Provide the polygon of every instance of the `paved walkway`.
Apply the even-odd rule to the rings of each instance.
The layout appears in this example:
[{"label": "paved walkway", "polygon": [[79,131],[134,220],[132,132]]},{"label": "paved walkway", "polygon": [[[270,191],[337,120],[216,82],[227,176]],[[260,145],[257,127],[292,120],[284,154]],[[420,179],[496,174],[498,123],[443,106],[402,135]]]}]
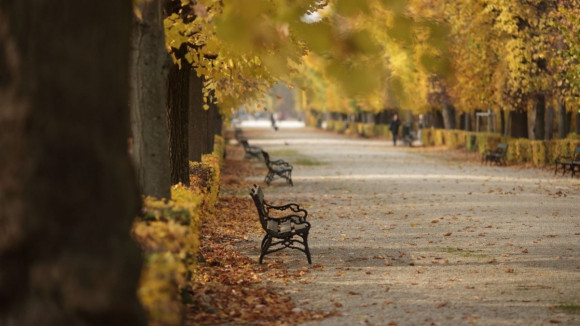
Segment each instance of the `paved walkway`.
[{"label": "paved walkway", "polygon": [[[445,153],[419,149],[393,148],[391,142],[350,138],[311,129],[273,131],[249,134],[250,144],[261,146],[275,159],[282,158],[294,164],[294,187],[286,186],[280,179],[265,189],[266,199],[298,202],[308,207],[313,228],[310,241],[314,267],[299,281],[283,284],[273,277],[271,281],[293,297],[299,308],[328,311],[336,309],[343,315],[309,325],[547,325],[551,324],[580,325],[580,180],[553,175],[550,171],[509,167],[492,167],[450,160]],[[293,271],[308,267],[305,256],[297,251],[286,250],[266,257],[265,262],[281,258]],[[242,253],[258,259],[260,238],[257,234],[242,249]]]}]

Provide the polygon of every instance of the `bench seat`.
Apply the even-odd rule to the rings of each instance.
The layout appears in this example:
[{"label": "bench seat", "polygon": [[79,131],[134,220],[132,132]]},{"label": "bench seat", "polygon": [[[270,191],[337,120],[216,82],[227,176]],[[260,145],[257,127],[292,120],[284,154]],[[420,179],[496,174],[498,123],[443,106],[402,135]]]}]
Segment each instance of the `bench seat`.
[{"label": "bench seat", "polygon": [[289,248],[301,251],[306,254],[308,263],[312,264],[310,251],[308,245],[308,236],[311,225],[307,220],[308,212],[295,203],[291,203],[280,206],[270,205],[264,199],[264,195],[261,187],[254,185],[250,193],[258,212],[261,225],[265,233],[261,245],[261,251],[258,263],[262,264],[264,256],[284,249]]}]

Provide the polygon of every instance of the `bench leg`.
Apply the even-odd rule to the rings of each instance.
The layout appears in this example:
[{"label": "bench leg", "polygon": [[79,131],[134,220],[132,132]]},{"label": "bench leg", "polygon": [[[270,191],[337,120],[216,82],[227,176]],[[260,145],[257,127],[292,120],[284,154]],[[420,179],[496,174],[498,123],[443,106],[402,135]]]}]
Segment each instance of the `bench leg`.
[{"label": "bench leg", "polygon": [[261,253],[259,259],[259,264],[262,264],[264,256],[265,256],[270,246],[272,241],[272,237],[267,234],[266,234],[263,239],[262,241],[261,248]]},{"label": "bench leg", "polygon": [[269,171],[264,180],[264,181],[266,185],[270,185],[271,182],[274,176],[273,172]]},{"label": "bench leg", "polygon": [[304,251],[307,257],[308,263],[311,264],[312,264],[310,250],[309,251],[308,240],[308,235],[307,233],[303,235],[301,235],[301,236],[303,240],[304,244]]}]

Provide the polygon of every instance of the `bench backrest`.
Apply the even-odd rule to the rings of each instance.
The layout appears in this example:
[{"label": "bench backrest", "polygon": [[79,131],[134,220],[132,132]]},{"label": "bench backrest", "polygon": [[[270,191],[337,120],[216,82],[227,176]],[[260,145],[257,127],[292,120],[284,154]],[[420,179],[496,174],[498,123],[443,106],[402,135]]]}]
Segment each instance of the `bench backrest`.
[{"label": "bench backrest", "polygon": [[264,158],[265,162],[267,166],[270,166],[270,159],[269,155],[266,151],[262,151],[262,154]]},{"label": "bench backrest", "polygon": [[267,226],[267,222],[265,218],[266,214],[264,203],[264,195],[261,187],[257,185],[254,185],[252,189],[250,194],[254,202],[258,212],[260,220],[261,225],[265,230]]},{"label": "bench backrest", "polygon": [[504,153],[507,152],[508,146],[508,144],[506,143],[499,143],[496,149],[496,151],[500,153]]}]

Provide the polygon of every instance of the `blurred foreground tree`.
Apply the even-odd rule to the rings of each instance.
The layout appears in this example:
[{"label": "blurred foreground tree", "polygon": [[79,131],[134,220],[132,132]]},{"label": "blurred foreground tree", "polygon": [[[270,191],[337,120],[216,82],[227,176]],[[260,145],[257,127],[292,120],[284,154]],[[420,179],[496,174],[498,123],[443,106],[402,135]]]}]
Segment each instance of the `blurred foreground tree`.
[{"label": "blurred foreground tree", "polygon": [[145,325],[145,319],[135,295],[141,265],[139,252],[129,233],[131,223],[139,211],[140,203],[135,175],[127,152],[127,140],[129,136],[128,85],[128,68],[131,2],[118,0],[100,1],[87,0],[65,1],[47,0],[42,2],[27,0],[1,0],[0,5],[0,149],[0,279],[0,325],[11,326],[74,325]]}]

